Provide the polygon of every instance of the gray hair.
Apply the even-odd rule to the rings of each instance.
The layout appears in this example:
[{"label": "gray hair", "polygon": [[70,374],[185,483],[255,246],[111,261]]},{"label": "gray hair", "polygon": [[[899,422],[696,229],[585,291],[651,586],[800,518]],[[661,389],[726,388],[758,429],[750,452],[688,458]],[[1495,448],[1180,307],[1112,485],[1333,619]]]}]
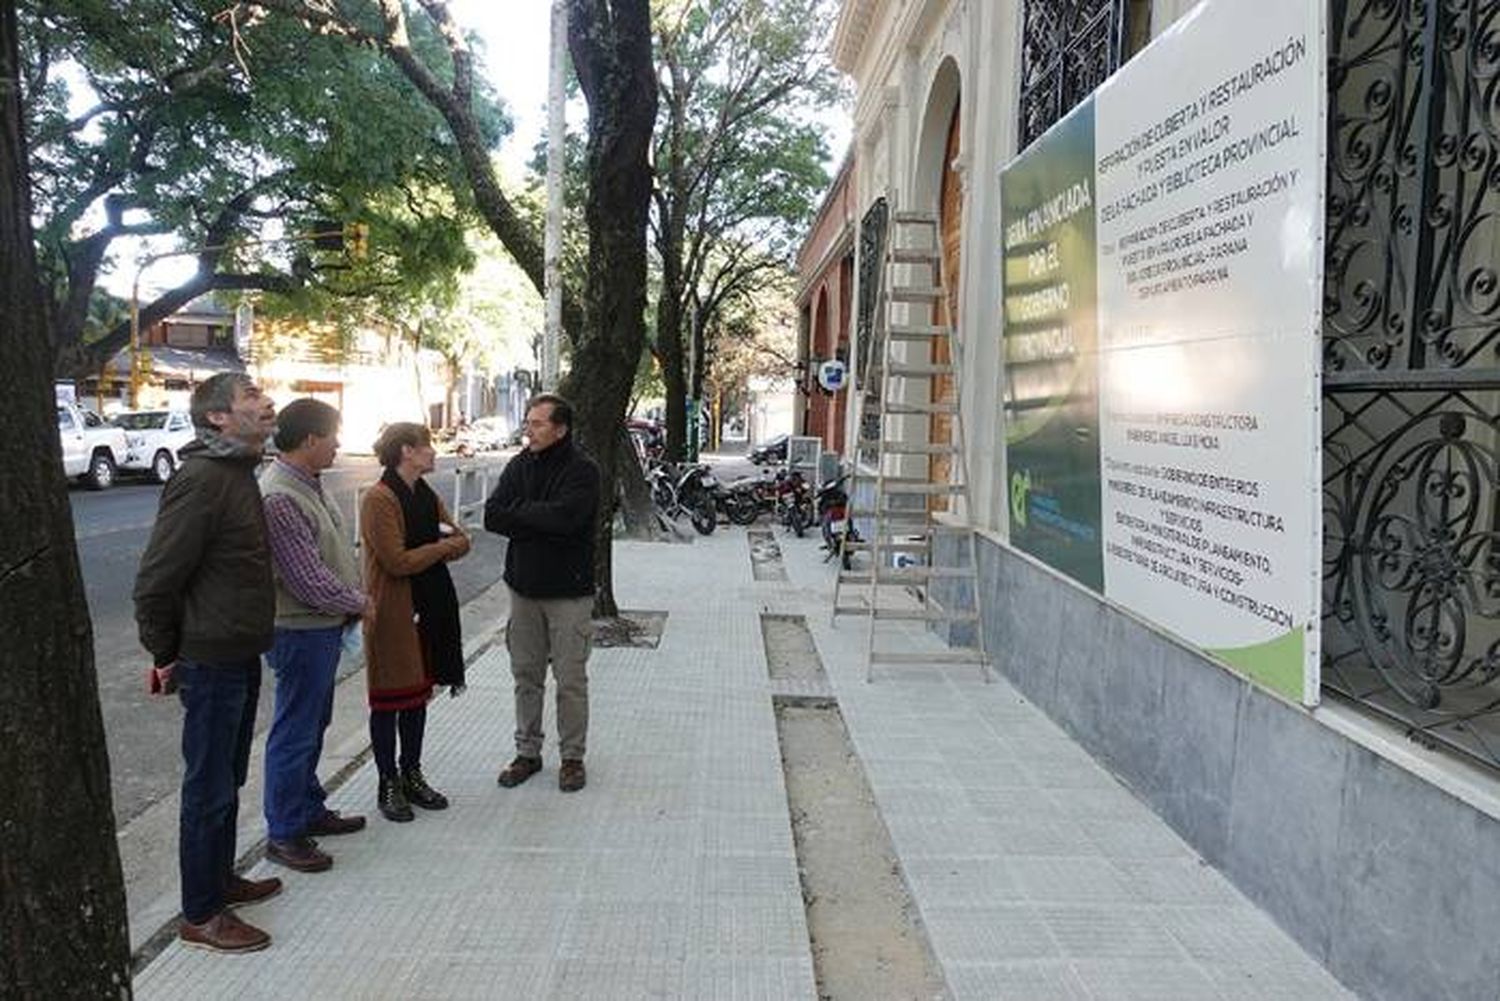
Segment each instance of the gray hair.
[{"label": "gray hair", "polygon": [[231,410],[237,389],[253,386],[254,382],[247,374],[235,372],[221,372],[210,377],[193,390],[190,405],[192,422],[196,428],[214,428],[207,415],[214,412],[226,413]]}]

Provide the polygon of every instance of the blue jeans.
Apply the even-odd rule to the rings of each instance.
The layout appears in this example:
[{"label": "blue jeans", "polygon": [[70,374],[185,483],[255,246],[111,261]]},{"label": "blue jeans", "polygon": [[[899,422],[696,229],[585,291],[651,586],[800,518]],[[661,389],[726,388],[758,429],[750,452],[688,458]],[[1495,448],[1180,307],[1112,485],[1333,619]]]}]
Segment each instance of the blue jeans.
[{"label": "blue jeans", "polygon": [[264,809],[270,839],[287,840],[301,836],[324,813],[326,794],[316,775],[326,729],[331,721],[335,678],[341,651],[341,626],[304,630],[276,629],[268,660],[276,679],[274,718],[267,739],[265,758]]},{"label": "blue jeans", "polygon": [[183,769],[179,837],[179,858],[183,917],[194,924],[205,922],[223,909],[223,896],[234,866],[239,787],[246,781],[261,679],[259,658],[213,665],[181,658],[173,670],[184,712],[182,740]]}]

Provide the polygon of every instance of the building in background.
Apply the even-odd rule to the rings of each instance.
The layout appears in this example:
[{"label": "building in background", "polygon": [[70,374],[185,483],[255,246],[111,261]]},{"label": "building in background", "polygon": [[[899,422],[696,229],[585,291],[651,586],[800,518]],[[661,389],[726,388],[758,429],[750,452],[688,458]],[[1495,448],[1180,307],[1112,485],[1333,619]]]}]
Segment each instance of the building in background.
[{"label": "building in background", "polygon": [[362,328],[343,332],[331,325],[290,318],[272,318],[255,316],[247,338],[246,369],[278,404],[300,397],[314,397],[335,406],[342,415],[341,438],[345,452],[368,453],[384,425],[405,420],[442,428],[450,422],[450,386],[455,378],[448,363],[438,351],[417,348],[393,329]]},{"label": "building in background", "polygon": [[[500,417],[508,432],[520,427],[535,375],[517,359],[499,375],[491,375],[479,362],[450,360],[437,350],[416,347],[393,328],[362,327],[351,330],[332,324],[289,317],[258,316],[248,298],[233,309],[210,293],[142,332],[140,409],[187,407],[194,387],[214,374],[237,371],[252,376],[279,404],[304,395],[323,400],[341,411],[343,449],[350,452],[368,452],[383,425],[396,421],[414,421],[439,429],[486,417]],[[108,415],[127,408],[132,349],[126,346],[112,357],[99,377],[84,382],[84,397]]]},{"label": "building in background", "polygon": [[[194,385],[219,372],[245,372],[245,365],[236,345],[236,312],[212,293],[197,298],[175,313],[140,331],[142,382],[138,402],[142,409],[186,406]],[[126,407],[133,351],[128,344],[109,359],[99,376],[84,380],[84,396],[107,414]]]},{"label": "building in background", "polygon": [[747,429],[748,442],[752,445],[763,443],[779,435],[792,433],[795,425],[797,394],[793,379],[764,376],[753,376],[748,380]]}]

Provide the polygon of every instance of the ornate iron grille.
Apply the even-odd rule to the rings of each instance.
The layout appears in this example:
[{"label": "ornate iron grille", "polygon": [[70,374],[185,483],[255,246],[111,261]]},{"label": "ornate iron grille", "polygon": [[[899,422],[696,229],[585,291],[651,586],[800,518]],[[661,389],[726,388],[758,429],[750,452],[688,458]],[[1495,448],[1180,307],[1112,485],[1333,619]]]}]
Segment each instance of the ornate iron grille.
[{"label": "ornate iron grille", "polygon": [[[879,306],[884,274],[886,244],[889,220],[889,208],[886,198],[882,196],[874,201],[861,220],[858,254],[858,307],[856,319],[856,348],[855,387],[867,401],[878,401],[881,393],[881,380],[876,368],[881,361],[874,353],[876,323],[881,322]],[[867,407],[860,407],[858,440],[869,441],[880,437],[879,416]],[[873,463],[878,459],[873,448],[857,449],[858,461]]]},{"label": "ornate iron grille", "polygon": [[1019,107],[1019,149],[1026,148],[1112,74],[1124,61],[1131,0],[1026,0],[1022,36],[1022,80]]},{"label": "ornate iron grille", "polygon": [[1327,248],[1324,318],[1324,688],[1403,723],[1413,737],[1461,751],[1500,768],[1500,419],[1500,54],[1500,0],[1331,0]]},{"label": "ornate iron grille", "polygon": [[858,253],[858,308],[856,321],[857,359],[855,370],[856,385],[863,392],[878,391],[878,386],[871,387],[873,380],[869,379],[875,325],[883,275],[885,245],[889,216],[887,200],[881,196],[874,201],[861,220]]}]

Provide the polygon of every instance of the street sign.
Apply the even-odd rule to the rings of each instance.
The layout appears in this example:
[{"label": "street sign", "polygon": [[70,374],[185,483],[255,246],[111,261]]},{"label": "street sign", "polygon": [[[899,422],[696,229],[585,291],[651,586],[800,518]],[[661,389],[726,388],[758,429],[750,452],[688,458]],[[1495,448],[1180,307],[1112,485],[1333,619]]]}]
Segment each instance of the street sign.
[{"label": "street sign", "polygon": [[836,359],[831,359],[822,362],[819,366],[817,374],[818,383],[824,389],[830,392],[837,392],[845,387],[847,379],[847,366],[843,361]]}]

